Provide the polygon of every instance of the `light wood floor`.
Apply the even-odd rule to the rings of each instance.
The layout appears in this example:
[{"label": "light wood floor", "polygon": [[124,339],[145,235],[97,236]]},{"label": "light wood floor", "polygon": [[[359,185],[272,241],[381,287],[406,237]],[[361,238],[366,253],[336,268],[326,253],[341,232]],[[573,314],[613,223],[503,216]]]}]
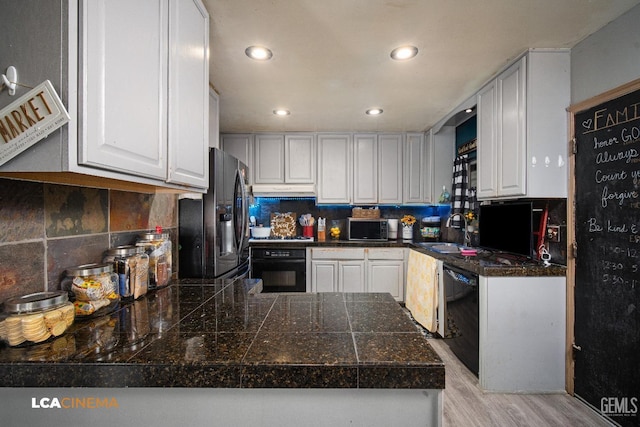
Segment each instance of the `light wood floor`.
[{"label": "light wood floor", "polygon": [[478,380],[454,355],[442,339],[433,338],[428,340],[445,363],[445,381],[443,427],[498,426],[530,426],[541,427],[548,426],[571,427],[612,426],[608,422],[577,399],[567,394],[507,394],[483,392],[478,385]]}]

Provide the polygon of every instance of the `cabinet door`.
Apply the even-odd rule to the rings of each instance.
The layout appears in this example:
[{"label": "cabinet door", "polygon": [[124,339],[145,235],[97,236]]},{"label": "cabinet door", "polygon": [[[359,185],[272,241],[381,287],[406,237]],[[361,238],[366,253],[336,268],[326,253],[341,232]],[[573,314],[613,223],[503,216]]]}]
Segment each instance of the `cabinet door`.
[{"label": "cabinet door", "polygon": [[379,292],[388,292],[398,301],[404,301],[404,261],[396,260],[378,260],[376,261],[368,261],[368,267],[367,276],[368,278],[366,291],[374,293]]},{"label": "cabinet door", "polygon": [[496,84],[494,80],[486,86],[478,93],[477,106],[477,198],[489,198],[494,197],[497,193],[497,153],[496,142],[497,138],[496,97]]},{"label": "cabinet door", "polygon": [[219,118],[219,96],[215,90],[211,86],[209,89],[209,148],[216,148],[220,149]]},{"label": "cabinet door", "polygon": [[377,135],[373,134],[356,134],[354,137],[354,160],[353,203],[378,203],[378,146]]},{"label": "cabinet door", "polygon": [[425,166],[426,162],[425,141],[425,135],[421,133],[406,134],[406,140],[404,146],[404,160],[403,164],[404,168],[403,197],[404,204],[412,204],[417,203],[421,204],[426,202],[425,193],[427,171]]},{"label": "cabinet door", "polygon": [[253,167],[253,135],[249,134],[223,134],[221,137],[221,149],[227,153],[235,157],[249,167],[249,183],[252,184],[254,172]]},{"label": "cabinet door", "polygon": [[443,187],[451,194],[453,193],[452,188],[452,166],[456,155],[455,140],[456,137],[455,126],[442,126],[438,132],[433,134],[431,144],[428,148],[428,155],[429,161],[427,170],[429,171],[430,185],[425,192],[426,196],[426,201],[436,203],[443,191]]},{"label": "cabinet door", "polygon": [[81,81],[79,99],[80,132],[79,163],[127,173],[165,180],[167,176],[167,118],[168,4],[166,0],[148,0],[131,2],[126,0],[94,1],[85,0],[81,1],[80,33],[81,57],[79,61]]},{"label": "cabinet door", "polygon": [[208,68],[209,15],[200,0],[171,0],[169,4],[169,82],[168,105],[168,182],[207,188],[209,180],[209,158],[208,154],[209,140],[209,75]]},{"label": "cabinet door", "polygon": [[352,142],[350,134],[325,134],[318,136],[318,166],[317,170],[318,176],[318,193],[317,204],[351,203],[351,160]]},{"label": "cabinet door", "polygon": [[311,292],[337,292],[338,274],[338,261],[323,260],[319,261],[311,260]]},{"label": "cabinet door", "polygon": [[254,183],[259,184],[281,184],[285,182],[284,177],[285,143],[284,135],[280,134],[259,134],[255,136],[254,149]]},{"label": "cabinet door", "polygon": [[526,123],[525,114],[526,102],[525,98],[526,80],[526,57],[523,57],[520,61],[513,65],[497,78],[498,106],[497,104],[498,117],[497,148],[498,176],[497,180],[499,196],[525,195],[526,152]]},{"label": "cabinet door", "polygon": [[315,184],[316,180],[316,154],[315,138],[313,134],[297,135],[291,135],[285,135],[285,183]]},{"label": "cabinet door", "polygon": [[353,261],[339,261],[338,266],[339,270],[338,275],[338,292],[365,292],[365,261],[351,260]]},{"label": "cabinet door", "polygon": [[403,139],[401,134],[395,134],[391,135],[380,134],[378,138],[378,203],[402,203],[402,186]]}]

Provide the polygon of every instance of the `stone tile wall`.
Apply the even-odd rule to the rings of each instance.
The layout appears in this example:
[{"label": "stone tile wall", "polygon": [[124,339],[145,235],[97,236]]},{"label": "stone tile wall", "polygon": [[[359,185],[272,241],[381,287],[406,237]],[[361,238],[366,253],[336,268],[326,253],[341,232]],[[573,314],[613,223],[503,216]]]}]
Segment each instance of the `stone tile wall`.
[{"label": "stone tile wall", "polygon": [[60,282],[66,268],[93,262],[101,262],[104,251],[111,247],[134,243],[139,234],[159,226],[172,237],[174,252],[173,260],[177,260],[177,231],[178,227],[177,196],[172,194],[148,194],[62,185],[27,182],[0,178],[0,302],[12,297],[40,291],[60,289]]}]

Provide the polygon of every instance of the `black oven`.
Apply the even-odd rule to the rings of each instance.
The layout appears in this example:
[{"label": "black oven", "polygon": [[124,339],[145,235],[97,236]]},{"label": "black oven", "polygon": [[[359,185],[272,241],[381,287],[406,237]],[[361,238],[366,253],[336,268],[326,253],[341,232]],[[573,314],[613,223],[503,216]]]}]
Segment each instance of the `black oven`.
[{"label": "black oven", "polygon": [[251,248],[251,277],[262,279],[263,285],[263,292],[306,292],[306,250],[303,248]]}]

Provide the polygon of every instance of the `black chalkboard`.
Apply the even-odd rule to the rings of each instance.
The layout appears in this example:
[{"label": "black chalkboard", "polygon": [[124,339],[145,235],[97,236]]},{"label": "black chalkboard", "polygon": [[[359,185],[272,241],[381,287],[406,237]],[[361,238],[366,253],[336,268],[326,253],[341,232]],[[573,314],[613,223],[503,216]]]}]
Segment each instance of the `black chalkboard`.
[{"label": "black chalkboard", "polygon": [[575,343],[582,349],[576,352],[575,369],[575,393],[592,405],[622,425],[640,425],[640,216],[640,89],[606,101],[574,114],[574,134],[576,141],[575,170],[575,226],[577,249],[575,276]]}]

